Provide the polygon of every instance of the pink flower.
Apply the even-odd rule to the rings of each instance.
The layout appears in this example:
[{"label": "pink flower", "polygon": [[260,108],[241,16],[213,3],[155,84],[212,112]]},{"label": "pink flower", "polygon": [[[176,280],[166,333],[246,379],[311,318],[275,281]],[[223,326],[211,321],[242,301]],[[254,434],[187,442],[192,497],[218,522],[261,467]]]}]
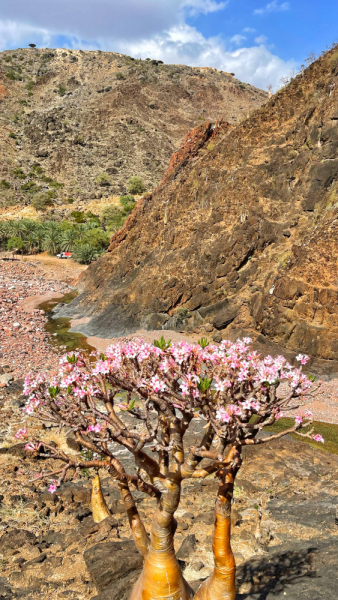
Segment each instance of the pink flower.
[{"label": "pink flower", "polygon": [[97,433],[101,431],[102,429],[101,425],[98,423],[94,424],[96,425],[92,425],[88,426],[87,431],[88,432],[95,432]]},{"label": "pink flower", "polygon": [[39,450],[41,444],[38,444],[30,442],[31,443],[26,444],[25,446],[25,450],[30,451],[35,451]]},{"label": "pink flower", "polygon": [[226,423],[230,422],[231,418],[227,411],[226,411],[222,408],[220,408],[216,413],[216,419]]},{"label": "pink flower", "polygon": [[297,425],[302,423],[303,421],[303,417],[299,415],[296,415],[295,418],[295,422]]},{"label": "pink flower", "polygon": [[28,434],[28,430],[24,428],[22,428],[18,430],[14,437],[17,439],[24,439]]},{"label": "pink flower", "polygon": [[282,412],[280,411],[276,413],[275,417],[276,421],[282,418],[285,418],[286,415]]},{"label": "pink flower", "polygon": [[314,441],[319,442],[324,444],[324,438],[319,434],[317,434],[313,436]]},{"label": "pink flower", "polygon": [[260,403],[257,401],[252,401],[251,404],[252,409],[256,411],[257,413],[260,409]]},{"label": "pink flower", "polygon": [[310,359],[310,357],[304,354],[299,354],[296,358],[297,361],[301,362],[302,365],[305,365]]},{"label": "pink flower", "polygon": [[163,381],[159,379],[158,375],[156,375],[152,377],[151,381],[151,385],[155,393],[162,392],[166,390],[166,386],[164,382]]},{"label": "pink flower", "polygon": [[55,492],[57,488],[58,487],[54,484],[51,484],[48,489],[48,490],[51,494],[55,493]]},{"label": "pink flower", "polygon": [[244,402],[240,404],[242,404],[242,409],[245,410],[251,410],[251,405],[252,407],[251,400],[249,399]]}]

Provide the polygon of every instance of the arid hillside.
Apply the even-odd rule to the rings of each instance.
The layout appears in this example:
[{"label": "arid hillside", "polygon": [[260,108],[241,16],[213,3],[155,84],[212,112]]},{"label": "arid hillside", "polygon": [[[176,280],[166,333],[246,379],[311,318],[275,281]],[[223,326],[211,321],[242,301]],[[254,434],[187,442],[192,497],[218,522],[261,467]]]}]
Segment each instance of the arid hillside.
[{"label": "arid hillside", "polygon": [[222,124],[214,130],[207,123],[192,132],[185,146],[172,160],[163,182],[152,195],[144,197],[122,230],[112,240],[109,252],[89,267],[81,282],[82,296],[70,307],[73,312],[91,319],[80,328],[83,332],[105,337],[124,334],[137,328],[195,330],[217,339],[249,333],[269,352],[286,352],[292,359],[300,350],[314,357],[310,370],[327,375],[338,373],[338,281],[337,277],[338,243],[338,53],[337,47],[324,55],[245,121],[235,128]]},{"label": "arid hillside", "polygon": [[140,176],[149,192],[159,183],[173,152],[178,149],[188,130],[206,119],[213,121],[222,117],[234,123],[239,122],[268,99],[266,93],[250,85],[241,83],[233,75],[210,68],[194,68],[178,65],[165,65],[155,60],[138,60],[112,52],[38,49],[20,49],[0,53],[0,205],[31,204],[34,194],[52,192],[57,202],[69,197],[84,200],[125,193],[130,176]]}]

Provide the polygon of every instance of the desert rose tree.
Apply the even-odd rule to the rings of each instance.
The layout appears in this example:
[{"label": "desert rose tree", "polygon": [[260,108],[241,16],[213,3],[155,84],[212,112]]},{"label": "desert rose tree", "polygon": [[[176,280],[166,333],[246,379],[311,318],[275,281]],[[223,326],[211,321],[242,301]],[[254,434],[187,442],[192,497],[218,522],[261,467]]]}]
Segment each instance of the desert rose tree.
[{"label": "desert rose tree", "polygon": [[[24,410],[43,420],[53,422],[67,433],[73,432],[80,447],[91,455],[89,460],[68,455],[63,451],[37,439],[28,442],[26,448],[39,451],[57,460],[57,468],[49,473],[41,473],[39,477],[50,480],[49,490],[52,494],[66,477],[73,477],[83,468],[92,468],[94,473],[92,504],[94,520],[100,521],[109,515],[101,492],[98,470],[106,470],[116,482],[126,508],[135,543],[144,560],[143,571],[132,592],[131,600],[186,600],[194,595],[184,578],[175,555],[173,539],[176,527],[175,512],[179,506],[183,479],[198,479],[213,475],[220,480],[215,506],[215,523],[213,547],[214,571],[195,594],[196,600],[233,600],[235,596],[235,564],[230,542],[231,505],[235,478],[241,466],[243,446],[263,444],[292,432],[321,441],[322,437],[313,433],[310,413],[298,412],[294,426],[280,433],[263,437],[259,434],[295,406],[312,384],[299,368],[290,366],[284,357],[262,357],[250,348],[251,339],[234,342],[223,341],[219,346],[209,345],[204,338],[196,345],[185,343],[169,344],[162,339],[153,345],[140,340],[111,345],[104,355],[87,356],[72,352],[61,359],[59,375],[50,380],[44,375],[25,377],[25,392],[29,397]],[[132,493],[133,488],[157,499],[157,504],[149,537],[139,515]],[[184,446],[184,436],[196,416],[204,421],[204,434],[190,449]],[[123,446],[134,458],[138,470],[130,474],[115,456],[117,445]],[[127,414],[135,419],[135,429],[125,422]],[[19,430],[18,437],[28,436],[27,430]],[[307,357],[299,355],[300,362],[305,364]]]}]

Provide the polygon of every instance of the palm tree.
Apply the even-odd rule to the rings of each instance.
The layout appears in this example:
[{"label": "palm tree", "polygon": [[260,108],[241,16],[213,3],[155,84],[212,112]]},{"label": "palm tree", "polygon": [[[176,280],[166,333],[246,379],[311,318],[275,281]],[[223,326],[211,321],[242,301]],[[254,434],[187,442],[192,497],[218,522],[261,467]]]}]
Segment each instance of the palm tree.
[{"label": "palm tree", "polygon": [[60,237],[59,232],[52,229],[52,230],[46,232],[46,233],[43,239],[43,249],[47,251],[49,254],[54,255],[60,250]]},{"label": "palm tree", "polygon": [[33,254],[38,248],[38,242],[36,233],[33,231],[29,233],[28,233],[27,237],[24,239],[25,245],[25,249],[29,254]]},{"label": "palm tree", "polygon": [[63,251],[71,251],[75,248],[76,243],[79,239],[79,234],[75,228],[74,228],[66,230],[62,233],[61,240],[61,247]]}]

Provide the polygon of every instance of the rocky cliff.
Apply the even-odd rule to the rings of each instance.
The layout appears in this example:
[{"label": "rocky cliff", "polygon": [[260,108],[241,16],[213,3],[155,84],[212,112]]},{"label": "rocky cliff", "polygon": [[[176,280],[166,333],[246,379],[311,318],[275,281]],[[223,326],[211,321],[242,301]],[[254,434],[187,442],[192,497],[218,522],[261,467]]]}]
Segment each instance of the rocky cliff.
[{"label": "rocky cliff", "polygon": [[124,227],[113,239],[108,253],[88,269],[81,283],[82,294],[72,308],[73,312],[92,317],[81,331],[105,337],[119,335],[138,328],[196,330],[217,340],[223,337],[235,337],[245,332],[253,335],[259,345],[272,352],[286,352],[291,358],[300,351],[312,355],[312,371],[328,375],[338,373],[338,280],[337,276],[338,242],[338,50],[335,46],[236,128],[221,123],[214,129],[209,122],[192,131],[185,146],[173,159],[162,183],[153,194],[145,197]]},{"label": "rocky cliff", "polygon": [[172,153],[178,149],[187,131],[207,119],[214,121],[221,117],[235,123],[242,120],[268,98],[266,93],[236,79],[233,75],[210,68],[193,68],[180,65],[167,65],[155,60],[138,60],[112,52],[38,49],[20,49],[0,53],[0,182],[0,205],[30,204],[33,193],[47,191],[53,181],[64,186],[57,188],[59,199],[70,197],[83,200],[125,193],[129,177],[137,175],[142,178],[148,190],[152,190],[160,181]]}]

